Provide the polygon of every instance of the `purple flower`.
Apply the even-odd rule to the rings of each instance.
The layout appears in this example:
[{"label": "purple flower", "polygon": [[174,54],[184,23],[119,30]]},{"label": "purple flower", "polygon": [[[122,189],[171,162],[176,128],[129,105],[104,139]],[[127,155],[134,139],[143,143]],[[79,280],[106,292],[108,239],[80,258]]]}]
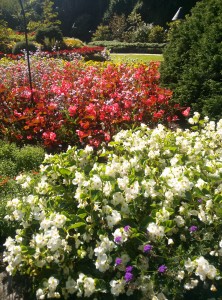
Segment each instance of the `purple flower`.
[{"label": "purple flower", "polygon": [[126,272],[132,272],[133,268],[132,266],[127,266],[129,267],[126,267],[125,271],[126,269]]},{"label": "purple flower", "polygon": [[126,272],[124,278],[126,282],[128,282],[132,280],[133,278],[133,274],[129,272]]},{"label": "purple flower", "polygon": [[120,258],[116,258],[115,261],[115,265],[117,266],[121,264],[122,263],[122,259]]},{"label": "purple flower", "polygon": [[165,273],[167,269],[168,268],[164,265],[162,265],[158,268],[158,272],[161,273]]},{"label": "purple flower", "polygon": [[194,232],[197,231],[198,227],[193,225],[193,227],[192,225],[189,229],[190,232]]},{"label": "purple flower", "polygon": [[130,226],[128,225],[124,227],[124,231],[127,232],[130,230]]},{"label": "purple flower", "polygon": [[114,241],[117,243],[121,243],[122,237],[120,236],[116,236],[118,237],[115,237]]},{"label": "purple flower", "polygon": [[152,249],[153,248],[152,245],[148,244],[144,246],[143,251],[146,253],[150,252]]},{"label": "purple flower", "polygon": [[201,198],[197,200],[199,201],[197,202],[202,203],[203,200]]}]

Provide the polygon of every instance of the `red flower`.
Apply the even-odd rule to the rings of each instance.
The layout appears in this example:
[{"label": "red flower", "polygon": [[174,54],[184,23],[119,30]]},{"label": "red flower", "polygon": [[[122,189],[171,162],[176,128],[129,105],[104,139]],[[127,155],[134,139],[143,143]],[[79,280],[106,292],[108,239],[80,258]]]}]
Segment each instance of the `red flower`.
[{"label": "red flower", "polygon": [[190,113],[190,108],[189,106],[186,110],[182,111],[182,115],[186,117],[188,117]]},{"label": "red flower", "polygon": [[68,110],[69,111],[69,115],[72,117],[76,114],[77,108],[77,107],[75,104],[74,106],[70,106]]}]

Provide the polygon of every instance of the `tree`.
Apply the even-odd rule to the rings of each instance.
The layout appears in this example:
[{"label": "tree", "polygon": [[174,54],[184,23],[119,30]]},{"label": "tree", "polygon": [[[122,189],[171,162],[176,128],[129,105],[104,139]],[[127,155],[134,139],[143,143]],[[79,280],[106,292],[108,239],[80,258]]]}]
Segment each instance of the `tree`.
[{"label": "tree", "polygon": [[28,0],[26,4],[26,13],[28,21],[28,29],[31,30],[36,30],[41,27],[41,28],[45,28],[53,26],[61,25],[61,21],[58,20],[58,13],[54,8],[54,2],[50,0]]},{"label": "tree", "polygon": [[202,0],[191,10],[192,14],[183,21],[178,21],[177,26],[173,26],[170,36],[169,42],[164,53],[164,61],[161,66],[161,77],[162,83],[170,88],[174,90],[174,101],[190,106],[195,110],[214,119],[222,118],[222,43],[222,9],[221,0]]}]

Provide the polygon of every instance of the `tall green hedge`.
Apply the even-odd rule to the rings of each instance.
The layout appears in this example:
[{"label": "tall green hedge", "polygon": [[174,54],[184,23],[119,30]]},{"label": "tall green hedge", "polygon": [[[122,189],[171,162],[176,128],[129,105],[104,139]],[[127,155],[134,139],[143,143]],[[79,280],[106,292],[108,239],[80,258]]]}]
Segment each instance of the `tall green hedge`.
[{"label": "tall green hedge", "polygon": [[222,117],[222,20],[222,5],[221,0],[201,0],[193,9],[190,15],[183,20],[178,22],[177,26],[174,26],[170,34],[170,40],[164,51],[164,61],[160,69],[162,84],[174,90],[174,98],[175,102],[191,106],[192,109],[198,111],[204,115],[208,115],[212,119],[218,119]]}]

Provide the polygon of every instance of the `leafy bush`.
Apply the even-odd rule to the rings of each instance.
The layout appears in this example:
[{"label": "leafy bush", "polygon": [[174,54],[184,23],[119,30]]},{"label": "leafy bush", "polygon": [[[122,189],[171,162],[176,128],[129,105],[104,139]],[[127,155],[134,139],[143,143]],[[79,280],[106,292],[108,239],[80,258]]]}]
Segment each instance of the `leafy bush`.
[{"label": "leafy bush", "polygon": [[222,119],[216,124],[206,118],[198,123],[200,114],[196,113],[189,121],[191,125],[196,125],[197,131],[179,129],[173,132],[160,125],[152,130],[144,125],[134,130],[121,131],[115,137],[113,143],[96,155],[91,147],[80,150],[71,147],[66,153],[48,157],[41,169],[41,175],[38,181],[32,179],[27,182],[26,176],[18,178],[20,185],[32,186],[30,195],[23,197],[18,197],[8,202],[7,219],[16,222],[18,229],[14,239],[10,237],[6,240],[4,258],[9,274],[19,273],[28,275],[33,278],[37,299],[58,298],[61,294],[66,299],[73,295],[84,298],[92,296],[101,299],[112,299],[125,294],[133,299],[196,299],[203,300],[220,297],[222,290],[221,286],[222,228],[221,208],[222,170],[221,152],[222,144]]},{"label": "leafy bush", "polygon": [[[12,53],[16,55],[17,54],[21,54],[25,49],[26,51],[26,42],[24,41],[20,41],[22,42],[17,42],[13,48],[12,51]],[[38,49],[37,48],[35,44],[31,42],[29,42],[28,45],[29,51],[34,52]]]},{"label": "leafy bush", "polygon": [[164,61],[161,66],[161,80],[164,85],[174,90],[174,101],[191,106],[195,110],[200,111],[203,115],[207,115],[214,119],[218,119],[222,117],[222,52],[221,42],[222,38],[222,8],[220,0],[205,0],[198,1],[191,14],[184,21],[180,21],[177,26],[173,26],[170,36],[170,40],[166,47],[164,54]]},{"label": "leafy bush", "polygon": [[156,26],[151,26],[150,30],[148,34],[148,41],[151,43],[164,43],[166,40],[166,33],[163,27],[162,27],[158,25],[154,25]]},{"label": "leafy bush", "polygon": [[97,41],[112,40],[111,33],[111,31],[108,25],[99,25],[96,30],[93,34],[92,39],[92,41]]},{"label": "leafy bush", "polygon": [[68,49],[80,48],[84,46],[84,43],[80,40],[75,38],[65,37],[63,38],[64,46],[67,50]]},{"label": "leafy bush", "polygon": [[15,228],[11,224],[9,225],[7,221],[3,220],[6,213],[6,202],[11,198],[21,194],[21,186],[19,186],[15,180],[15,178],[19,173],[24,172],[37,171],[40,165],[44,159],[45,154],[43,149],[39,147],[33,146],[27,146],[20,148],[13,143],[12,144],[4,141],[0,141],[0,241],[2,242],[5,237],[9,234],[14,233]]},{"label": "leafy bush", "polygon": [[162,53],[165,46],[165,43],[132,43],[113,41],[93,41],[95,42],[90,42],[89,45],[98,46],[102,46],[112,51],[110,52],[119,53],[143,53],[160,54]]},{"label": "leafy bush", "polygon": [[63,42],[63,36],[61,31],[59,27],[55,26],[50,26],[52,27],[41,28],[37,30],[36,37],[35,37],[37,42],[43,45],[43,50],[51,50],[57,44],[59,44]]}]

